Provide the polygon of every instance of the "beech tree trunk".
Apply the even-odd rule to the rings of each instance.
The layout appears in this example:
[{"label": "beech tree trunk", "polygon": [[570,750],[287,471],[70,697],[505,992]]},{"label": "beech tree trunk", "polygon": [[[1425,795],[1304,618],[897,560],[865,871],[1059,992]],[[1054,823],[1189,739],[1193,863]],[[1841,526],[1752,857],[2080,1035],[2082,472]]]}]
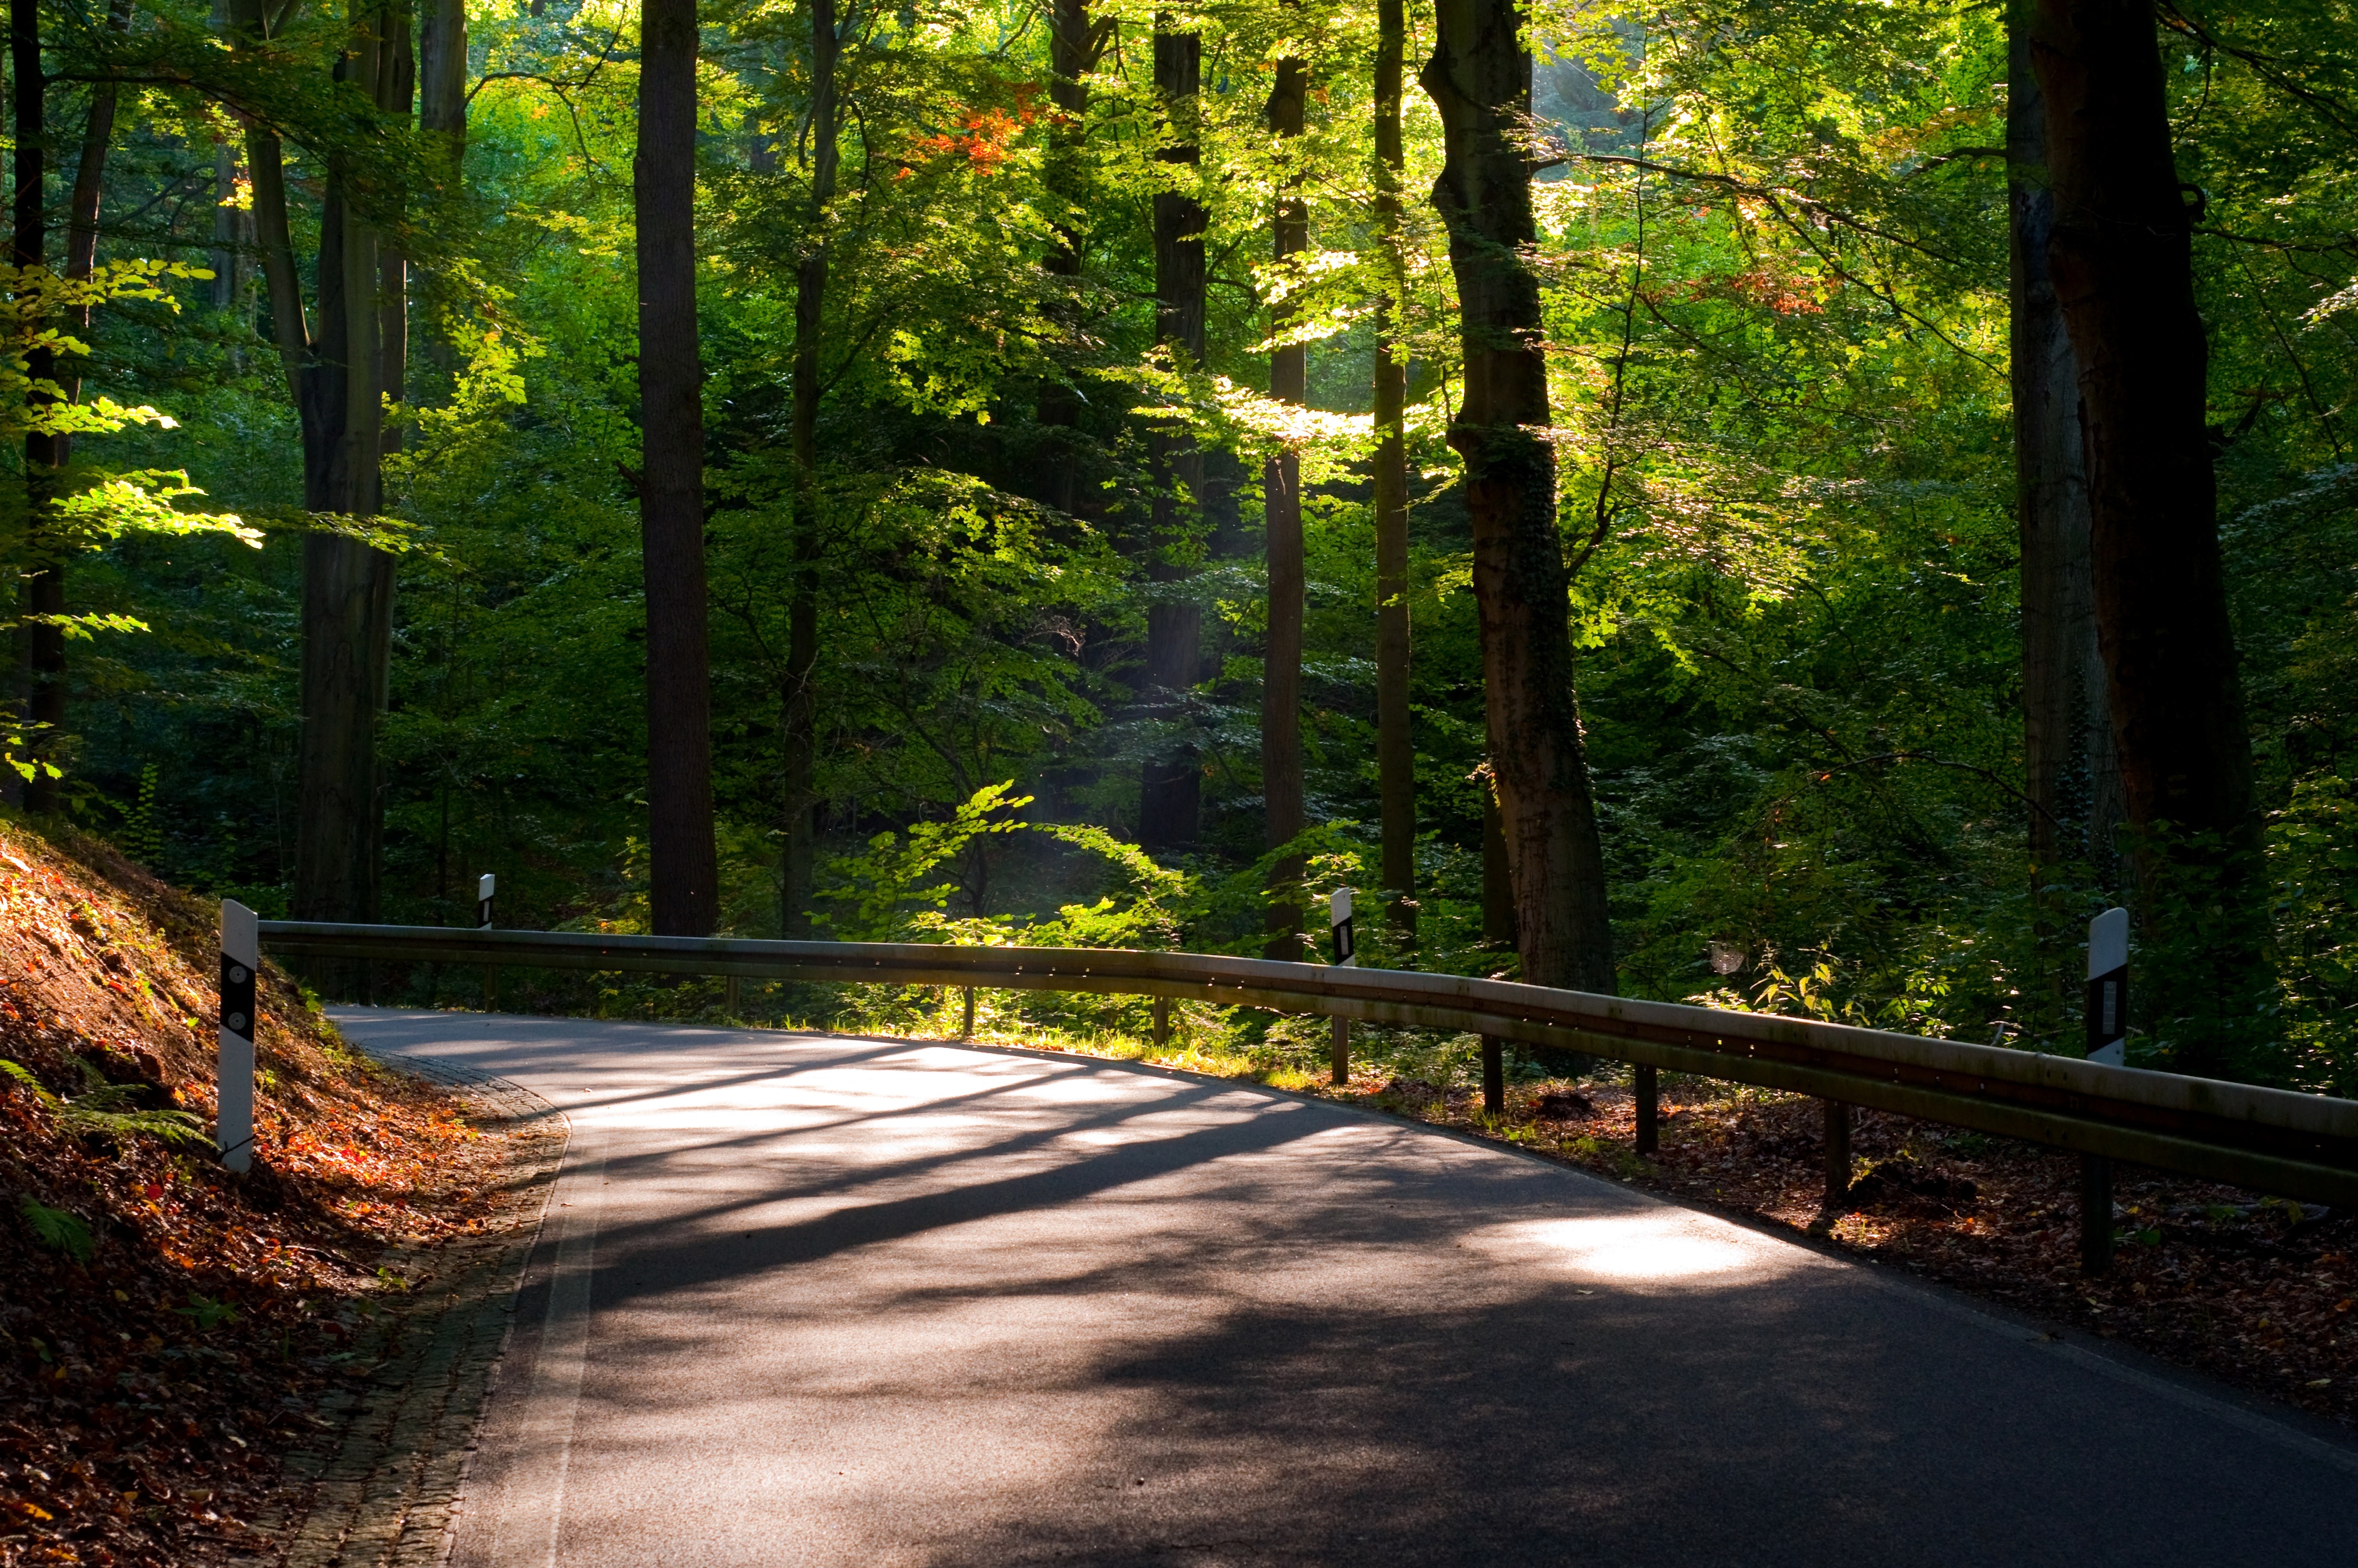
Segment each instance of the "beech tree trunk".
[{"label": "beech tree trunk", "polygon": [[659,935],[710,935],[717,920],[718,876],[710,779],[708,665],[702,477],[703,437],[694,228],[698,24],[694,0],[650,0],[643,6],[638,146],[633,166],[639,287],[639,364],[643,458],[640,481],[646,620],[651,920]]},{"label": "beech tree trunk", "polygon": [[2049,248],[2053,284],[2075,355],[2085,440],[2095,613],[2125,803],[2136,857],[2137,903],[2145,951],[2139,1003],[2166,1057],[2178,1070],[2212,1075],[2249,1069],[2267,975],[2257,894],[2263,887],[2249,740],[2224,590],[2210,437],[2205,419],[2207,345],[2191,284],[2191,214],[2174,164],[2153,11],[2138,0],[2038,0],[2031,52],[2043,97],[2054,216]]},{"label": "beech tree trunk", "polygon": [[2039,998],[2042,1034],[2058,1031],[2079,994],[2079,934],[2065,910],[2058,879],[2071,862],[2086,860],[2102,887],[2117,883],[2115,830],[2122,819],[2120,785],[2096,632],[2088,499],[2076,362],[2055,290],[2048,254],[2055,202],[2048,179],[2045,106],[2030,60],[2030,0],[2013,0],[2009,20],[2008,165],[2011,222],[2010,365],[2020,552],[2021,647],[2031,882],[2042,945],[2058,955]]},{"label": "beech tree trunk", "polygon": [[[467,130],[468,30],[464,0],[424,0],[418,43],[418,103],[420,129],[439,142],[443,197],[454,200],[462,194]],[[458,369],[455,347],[431,319],[424,330],[426,360],[446,375]]]},{"label": "beech tree trunk", "polygon": [[782,872],[783,928],[790,938],[809,935],[809,905],[817,848],[815,787],[817,752],[815,670],[818,652],[815,578],[820,551],[817,422],[822,394],[820,350],[828,264],[825,211],[836,192],[839,164],[838,38],[834,0],[811,0],[814,58],[811,118],[811,206],[809,235],[796,271],[795,343],[793,362],[792,432],[796,470],[795,584],[789,607],[788,668],[784,716],[786,747],[784,796],[785,839]]},{"label": "beech tree trunk", "polygon": [[1459,292],[1466,374],[1463,400],[1447,438],[1464,462],[1485,681],[1487,729],[1502,829],[1515,891],[1523,979],[1532,983],[1608,993],[1616,983],[1601,853],[1575,696],[1567,572],[1556,526],[1555,458],[1545,434],[1550,422],[1539,287],[1524,258],[1535,241],[1529,156],[1518,141],[1531,104],[1531,63],[1519,40],[1519,15],[1511,0],[1439,0],[1436,50],[1420,78],[1444,120],[1445,162],[1433,198],[1449,230],[1451,260]]},{"label": "beech tree trunk", "polygon": [[[293,911],[299,919],[369,922],[378,915],[383,787],[376,755],[376,723],[386,697],[395,572],[393,557],[357,540],[313,533],[304,546],[302,699]],[[302,427],[307,509],[366,518],[382,513],[383,401],[388,390],[398,396],[399,345],[385,342],[384,254],[351,201],[352,173],[341,159],[329,159],[320,229],[316,334],[307,322],[291,250],[282,153],[276,138],[255,129],[248,136],[256,231],[270,295],[274,330]],[[362,84],[381,114],[406,117],[406,9],[383,3],[354,6],[336,80]],[[232,11],[243,37],[259,37],[265,26],[260,0],[242,0]],[[338,985],[366,995],[366,966],[359,966]]]},{"label": "beech tree trunk", "polygon": [[1401,247],[1401,182],[1404,159],[1401,108],[1406,38],[1405,0],[1378,0],[1375,71],[1375,208],[1384,291],[1376,303],[1372,415],[1378,440],[1372,473],[1376,557],[1378,762],[1382,883],[1387,914],[1403,946],[1412,949],[1416,927],[1414,851],[1417,828],[1411,702],[1411,622],[1408,598],[1409,538],[1404,431],[1406,364],[1398,339],[1398,313],[1407,289]]},{"label": "beech tree trunk", "polygon": [[[1174,587],[1187,580],[1199,531],[1206,481],[1204,454],[1182,427],[1160,421],[1149,435],[1149,456],[1154,484],[1149,546],[1149,579],[1163,589],[1149,606],[1145,680],[1148,712],[1168,719],[1181,719],[1200,669],[1201,608]],[[1158,338],[1183,367],[1200,366],[1206,348],[1205,214],[1195,196],[1182,191],[1158,191],[1153,201]],[[1200,766],[1194,744],[1179,739],[1146,762],[1142,784],[1140,841],[1151,850],[1193,846],[1200,829]],[[1194,166],[1200,157],[1195,134],[1200,78],[1200,35],[1165,31],[1168,16],[1158,16],[1154,41],[1155,83],[1176,139],[1157,154],[1163,162]]]},{"label": "beech tree trunk", "polygon": [[[1069,215],[1058,218],[1054,240],[1043,266],[1051,276],[1065,280],[1068,288],[1080,276],[1085,238],[1081,226],[1087,196],[1086,169],[1081,157],[1088,95],[1082,80],[1094,68],[1108,35],[1091,19],[1087,0],[1055,0],[1050,16],[1051,75],[1049,92],[1055,118],[1051,122],[1045,181],[1051,192],[1069,205]],[[1041,498],[1062,512],[1078,514],[1085,505],[1080,446],[1073,436],[1053,437],[1045,457],[1046,480]],[[1042,383],[1036,401],[1036,422],[1046,430],[1071,431],[1078,427],[1082,405],[1072,385],[1052,376]],[[1067,333],[1078,329],[1079,299],[1070,293],[1050,304],[1050,318]]]},{"label": "beech tree trunk", "polygon": [[[1261,709],[1261,755],[1267,848],[1276,849],[1301,834],[1304,826],[1303,768],[1300,710],[1303,644],[1304,555],[1299,457],[1289,449],[1267,460],[1264,471],[1268,622]],[[1271,867],[1264,956],[1275,959],[1302,958],[1301,858],[1292,856]],[[1302,136],[1309,80],[1306,60],[1290,57],[1279,59],[1267,113],[1270,130],[1283,139]],[[1307,211],[1289,184],[1272,219],[1273,255],[1282,264],[1308,246]],[[1273,399],[1300,406],[1306,396],[1306,353],[1302,344],[1279,347],[1271,354],[1270,390]],[[1272,329],[1282,330],[1294,310],[1282,300],[1273,310]]]},{"label": "beech tree trunk", "polygon": [[426,0],[419,37],[420,129],[444,138],[444,156],[454,188],[462,165],[467,135],[467,92],[468,36],[465,0]]},{"label": "beech tree trunk", "polygon": [[[34,431],[25,438],[27,566],[22,596],[29,619],[24,634],[27,683],[26,713],[35,729],[29,747],[31,758],[52,766],[61,759],[67,689],[64,627],[46,619],[65,613],[65,546],[45,524],[55,492],[55,477],[65,458],[59,437]],[[12,262],[20,268],[47,265],[45,206],[46,80],[42,68],[38,0],[9,0],[15,149]],[[24,805],[34,813],[53,813],[59,807],[59,782],[44,765],[24,787]],[[38,348],[27,355],[27,373],[37,382],[53,380],[59,368],[50,351]],[[55,400],[36,392],[27,401],[38,406]]]}]

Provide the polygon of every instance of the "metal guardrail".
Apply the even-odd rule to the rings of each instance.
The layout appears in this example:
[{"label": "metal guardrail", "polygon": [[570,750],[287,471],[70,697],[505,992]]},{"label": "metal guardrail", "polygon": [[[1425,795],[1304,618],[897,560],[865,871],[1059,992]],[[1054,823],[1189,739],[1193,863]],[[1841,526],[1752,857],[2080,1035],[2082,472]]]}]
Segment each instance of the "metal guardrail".
[{"label": "metal guardrail", "polygon": [[1648,1067],[1799,1092],[1841,1106],[1864,1107],[2311,1201],[2358,1207],[2358,1102],[1793,1018],[1631,1000],[1482,979],[1166,952],[694,938],[263,921],[259,935],[275,956],[713,976],[750,979],[1144,995],[1470,1033],[1588,1053]]}]

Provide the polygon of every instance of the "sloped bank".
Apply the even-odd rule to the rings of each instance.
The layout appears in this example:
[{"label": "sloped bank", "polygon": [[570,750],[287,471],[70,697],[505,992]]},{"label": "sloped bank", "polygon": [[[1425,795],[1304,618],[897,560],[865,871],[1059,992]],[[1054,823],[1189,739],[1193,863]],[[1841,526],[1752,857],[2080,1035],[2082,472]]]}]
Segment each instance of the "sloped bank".
[{"label": "sloped bank", "polygon": [[257,1004],[256,1168],[235,1178],[211,1159],[216,907],[161,884],[95,840],[0,821],[0,1562],[188,1564],[276,1558],[315,1510],[324,1467],[300,1457],[341,1454],[352,1417],[379,1405],[384,1368],[434,1334],[429,1303],[484,1288],[483,1260],[532,1222],[558,1130],[509,1103],[390,1069],[350,1050],[283,972],[265,964]]}]

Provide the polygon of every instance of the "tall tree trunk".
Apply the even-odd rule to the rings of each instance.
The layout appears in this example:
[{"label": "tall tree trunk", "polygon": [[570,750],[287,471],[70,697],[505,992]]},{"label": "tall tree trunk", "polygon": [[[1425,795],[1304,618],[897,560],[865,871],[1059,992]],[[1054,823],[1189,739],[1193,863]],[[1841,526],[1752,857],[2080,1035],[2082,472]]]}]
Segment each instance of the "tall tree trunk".
[{"label": "tall tree trunk", "polygon": [[[1296,838],[1304,829],[1304,784],[1300,708],[1303,644],[1304,558],[1299,457],[1289,449],[1268,459],[1264,471],[1268,622],[1261,711],[1261,755],[1267,848],[1275,849]],[[1302,957],[1301,857],[1277,861],[1271,870],[1265,956],[1278,960]],[[1280,59],[1267,113],[1270,130],[1281,139],[1303,135],[1309,77],[1306,60],[1290,56]],[[1291,177],[1284,181],[1272,224],[1273,255],[1281,266],[1308,244],[1307,212]],[[1271,354],[1270,388],[1272,399],[1300,406],[1306,396],[1306,351],[1301,343],[1280,346]],[[1272,330],[1282,332],[1295,311],[1282,300],[1272,310]]]},{"label": "tall tree trunk", "polygon": [[834,0],[812,0],[811,206],[808,234],[796,273],[792,430],[795,463],[795,579],[789,608],[788,663],[784,720],[786,752],[783,802],[786,827],[782,888],[784,928],[790,938],[809,935],[809,908],[817,848],[816,816],[817,714],[815,676],[817,654],[817,575],[821,541],[817,422],[823,392],[821,364],[822,330],[829,261],[826,212],[837,189],[840,110],[838,80],[840,46]]},{"label": "tall tree trunk", "polygon": [[[1207,470],[1203,452],[1182,425],[1160,420],[1149,434],[1149,456],[1154,481],[1149,546],[1149,579],[1160,590],[1149,609],[1145,679],[1149,711],[1168,719],[1184,720],[1187,697],[1200,674],[1201,610],[1178,586],[1193,575],[1190,563],[1197,545]],[[1155,195],[1153,212],[1158,340],[1183,368],[1200,367],[1206,349],[1205,214],[1194,194],[1184,190],[1163,190]],[[1192,847],[1199,832],[1200,768],[1193,742],[1174,739],[1147,761],[1144,771],[1140,829],[1141,844],[1153,850]],[[1158,15],[1154,38],[1155,83],[1174,139],[1157,153],[1159,161],[1193,168],[1200,157],[1196,142],[1201,36],[1168,31],[1169,16]]]},{"label": "tall tree trunk", "polygon": [[[408,271],[406,258],[388,243],[379,247],[375,380],[384,398],[407,403],[408,330]],[[416,65],[412,41],[414,29],[410,0],[382,0],[379,13],[382,27],[374,90],[376,104],[393,120],[406,130],[415,113]],[[382,430],[381,453],[400,451],[404,434],[397,422]]]},{"label": "tall tree trunk", "polygon": [[419,39],[418,78],[420,129],[440,138],[446,176],[456,185],[463,162],[467,134],[468,30],[465,0],[425,0]]},{"label": "tall tree trunk", "polygon": [[1539,287],[1524,258],[1535,240],[1529,157],[1520,142],[1530,108],[1531,70],[1513,0],[1439,0],[1436,50],[1420,77],[1444,120],[1445,162],[1433,198],[1449,230],[1451,259],[1459,291],[1466,373],[1463,403],[1447,438],[1464,462],[1485,678],[1488,742],[1516,897],[1523,979],[1537,984],[1609,992],[1616,983],[1601,853],[1575,696],[1567,573],[1556,526],[1555,458],[1545,433],[1550,422]]},{"label": "tall tree trunk", "polygon": [[[57,471],[65,459],[59,436],[33,431],[25,440],[27,561],[23,602],[31,618],[25,633],[28,683],[26,711],[35,730],[30,754],[44,764],[25,785],[24,804],[31,812],[52,813],[59,807],[59,781],[49,772],[60,756],[68,688],[64,628],[53,619],[65,613],[65,544],[48,525]],[[45,199],[46,80],[42,68],[38,0],[10,0],[11,73],[15,100],[15,150],[12,261],[21,269],[47,265]],[[58,368],[52,352],[38,348],[27,355],[27,373],[37,383],[53,382]],[[56,400],[37,390],[27,400],[37,409]]]},{"label": "tall tree trunk", "polygon": [[[302,707],[294,911],[298,919],[369,922],[378,914],[383,803],[375,727],[386,697],[395,573],[393,557],[357,540],[314,533],[304,546]],[[307,508],[363,518],[382,513],[384,355],[379,241],[350,199],[353,174],[341,158],[329,159],[318,269],[317,334],[307,335],[288,237],[283,162],[276,139],[249,134],[256,226],[271,286],[275,334],[286,359],[303,427]],[[383,111],[390,29],[386,4],[354,5],[336,80],[359,84]],[[367,971],[362,965],[336,984],[365,996]],[[242,19],[251,32],[260,32],[262,5],[246,0]]]},{"label": "tall tree trunk", "polygon": [[[209,287],[209,303],[215,311],[233,311],[248,298],[245,247],[252,243],[251,213],[233,205],[239,166],[235,146],[225,140],[216,146],[214,162],[213,243],[206,265],[214,275]],[[214,0],[211,19],[215,29],[228,38],[233,34],[233,17],[228,0]],[[233,364],[242,369],[243,352],[233,341],[229,352]]]},{"label": "tall tree trunk", "polygon": [[[1087,171],[1081,156],[1088,96],[1083,79],[1094,68],[1106,36],[1091,19],[1087,0],[1054,0],[1050,16],[1051,73],[1049,92],[1055,116],[1051,124],[1045,182],[1071,216],[1058,219],[1043,269],[1070,290],[1080,276],[1085,238],[1081,226],[1088,195]],[[1078,514],[1085,501],[1079,443],[1074,435],[1051,437],[1043,499],[1062,512]],[[1053,375],[1042,382],[1035,404],[1038,425],[1058,432],[1076,430],[1082,402],[1071,385]],[[1051,319],[1068,334],[1080,328],[1076,291],[1051,302]]]},{"label": "tall tree trunk", "polygon": [[1375,211],[1383,292],[1376,303],[1372,418],[1377,437],[1372,479],[1376,554],[1378,763],[1382,880],[1387,914],[1403,946],[1412,946],[1415,934],[1415,781],[1411,706],[1411,627],[1408,591],[1409,539],[1404,429],[1406,365],[1398,339],[1400,308],[1406,294],[1401,243],[1401,186],[1404,163],[1401,105],[1406,33],[1405,0],[1378,0],[1375,70]]},{"label": "tall tree trunk", "polygon": [[[71,280],[88,280],[94,271],[99,219],[118,104],[118,89],[113,81],[99,81],[92,86],[69,203],[65,276]],[[111,32],[127,34],[132,17],[132,0],[111,0],[107,22]],[[92,308],[86,304],[72,308],[68,314],[70,331],[86,341],[92,319]],[[79,401],[81,365],[76,363],[59,384],[67,402]],[[57,437],[59,466],[70,460],[71,436]]]},{"label": "tall tree trunk", "polygon": [[646,617],[651,920],[657,935],[709,935],[717,920],[718,876],[710,778],[709,693],[702,477],[703,437],[694,236],[698,25],[694,0],[651,0],[643,6],[639,136],[634,168],[639,286],[639,362],[643,448],[641,500]]},{"label": "tall tree trunk", "polygon": [[2010,364],[2020,557],[2022,665],[2030,875],[2042,948],[2060,955],[2038,997],[2039,1034],[2054,1034],[2078,994],[2078,942],[2058,880],[2061,867],[2085,859],[2106,887],[2116,879],[2115,832],[2121,819],[2120,788],[2097,637],[2090,551],[2090,518],[2075,359],[2056,294],[2048,254],[2055,202],[2049,185],[2045,106],[2030,60],[2030,0],[2010,0],[2007,143],[2011,222]]},{"label": "tall tree trunk", "polygon": [[[439,142],[444,200],[455,201],[462,193],[467,129],[468,30],[465,0],[424,0],[418,48],[419,124],[421,130]],[[457,370],[456,350],[444,332],[429,321],[425,330],[424,354],[436,370],[447,375]]]},{"label": "tall tree trunk", "polygon": [[2250,746],[2224,591],[2212,454],[2205,417],[2207,345],[2191,284],[2191,216],[2174,165],[2153,12],[2138,0],[2037,0],[2031,55],[2044,100],[2054,215],[2049,252],[2055,289],[2075,354],[2086,450],[2095,613],[2126,812],[2132,832],[2145,953],[2139,1002],[2168,1060],[2180,1071],[2212,1075],[2255,1070],[2267,975]]}]

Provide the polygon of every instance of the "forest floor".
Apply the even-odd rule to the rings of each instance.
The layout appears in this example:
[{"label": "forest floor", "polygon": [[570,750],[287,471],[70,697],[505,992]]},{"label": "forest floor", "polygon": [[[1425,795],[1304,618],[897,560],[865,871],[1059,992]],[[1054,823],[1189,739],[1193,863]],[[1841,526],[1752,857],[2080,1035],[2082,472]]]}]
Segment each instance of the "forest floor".
[{"label": "forest floor", "polygon": [[1116,1049],[1102,1054],[1259,1081],[1421,1121],[1577,1166],[1679,1201],[1790,1231],[1851,1255],[1894,1266],[2041,1319],[2120,1343],[2344,1424],[2358,1423],[2358,1216],[2125,1165],[2115,1166],[2116,1261],[2109,1275],[2090,1280],[2079,1271],[2079,1166],[2076,1157],[1882,1112],[1854,1110],[1852,1193],[1839,1206],[1825,1202],[1822,1103],[1808,1098],[1679,1075],[1662,1076],[1658,1154],[1635,1153],[1635,1106],[1626,1068],[1605,1067],[1590,1077],[1509,1083],[1502,1119],[1484,1115],[1478,1090],[1361,1063],[1345,1087],[1196,1054]]},{"label": "forest floor", "polygon": [[440,1259],[536,1217],[515,1186],[533,1184],[555,1133],[352,1053],[285,974],[265,964],[260,989],[255,1168],[242,1178],[225,1172],[211,1153],[218,940],[214,907],[163,886],[97,842],[62,834],[53,843],[12,822],[0,824],[0,1564],[273,1563],[311,1511],[319,1466],[302,1459],[344,1447],[341,1411],[355,1409],[393,1338],[386,1326],[426,1301]]}]

